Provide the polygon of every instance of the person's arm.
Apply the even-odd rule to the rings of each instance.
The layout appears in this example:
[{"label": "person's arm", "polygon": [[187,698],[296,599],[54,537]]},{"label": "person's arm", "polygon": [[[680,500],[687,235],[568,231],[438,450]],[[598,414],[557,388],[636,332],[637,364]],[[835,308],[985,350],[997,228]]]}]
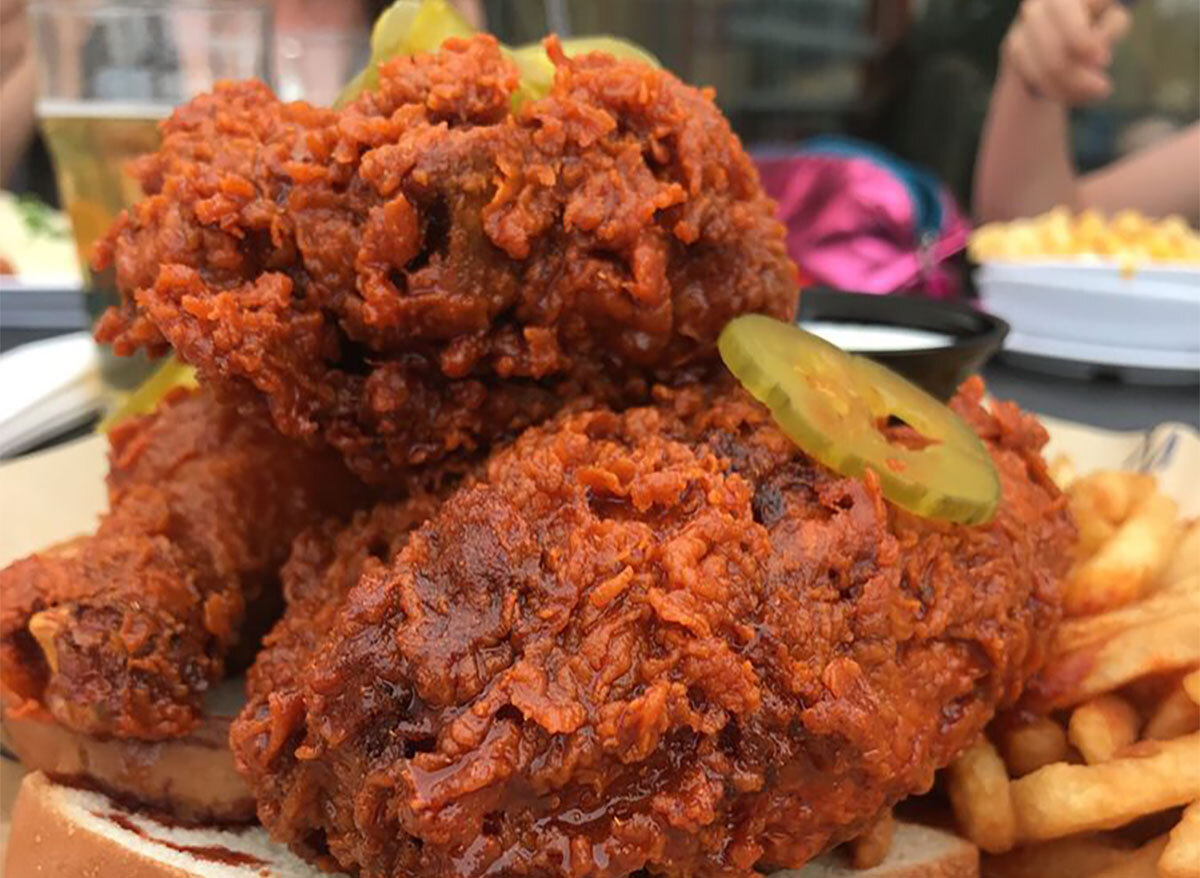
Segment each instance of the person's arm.
[{"label": "person's arm", "polygon": [[981,220],[999,220],[1032,215],[1062,204],[1078,209],[1094,207],[1109,211],[1129,206],[1157,216],[1178,211],[1194,219],[1200,212],[1200,130],[1195,127],[1158,146],[1089,175],[1079,177],[1069,155],[1067,106],[1106,97],[1113,87],[1105,71],[1111,60],[1111,46],[1128,29],[1129,15],[1116,0],[1026,0],[1004,43],[1001,69],[983,134],[975,181],[975,211]]},{"label": "person's arm", "polygon": [[1161,217],[1170,214],[1181,214],[1193,224],[1200,223],[1200,123],[1196,123],[1164,141],[1142,150],[1081,178],[1077,187],[1077,201],[1080,207],[1093,207],[1110,213],[1125,207],[1134,207],[1151,216]]},{"label": "person's arm", "polygon": [[981,221],[1005,220],[1021,216],[1031,216],[1060,204],[1076,206],[1076,174],[1069,152],[1069,131],[1066,111],[1062,104],[1033,95],[1023,78],[1005,63],[1001,68],[982,135],[974,183],[974,212]]}]

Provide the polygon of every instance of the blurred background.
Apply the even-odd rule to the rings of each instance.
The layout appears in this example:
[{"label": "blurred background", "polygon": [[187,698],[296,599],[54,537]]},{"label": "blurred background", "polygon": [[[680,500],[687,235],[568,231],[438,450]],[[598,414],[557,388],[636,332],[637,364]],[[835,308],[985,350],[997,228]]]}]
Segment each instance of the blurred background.
[{"label": "blurred background", "polygon": [[[805,281],[839,289],[978,302],[980,275],[965,253],[981,137],[1000,66],[1001,45],[1022,3],[1015,0],[452,0],[464,17],[510,44],[527,43],[549,32],[570,35],[613,34],[637,42],[687,82],[714,87],[717,101],[760,164],[768,190],[779,200]],[[0,0],[4,74],[0,211],[0,353],[40,339],[84,330],[114,297],[112,278],[88,272],[86,254],[118,212],[138,195],[120,168],[155,145],[159,119],[221,77],[264,79],[284,98],[328,104],[368,58],[371,24],[388,4],[377,0],[282,0],[251,2],[187,0]],[[1116,427],[1140,427],[1166,419],[1200,422],[1196,401],[1200,359],[1200,323],[1193,327],[1194,300],[1182,320],[1163,311],[1163,320],[1198,337],[1159,357],[1152,335],[1135,351],[1098,332],[1076,333],[1071,310],[1059,315],[1061,334],[1038,337],[995,297],[993,306],[984,307],[1014,323],[1007,364],[988,367],[993,388],[1032,407]],[[1200,119],[1200,0],[1122,0],[1133,16],[1129,35],[1114,45],[1111,95],[1069,108],[1068,153],[1081,174],[1164,140]],[[875,285],[832,278],[803,258],[805,229],[821,222],[793,188],[792,160],[829,135],[853,137],[853,144],[820,142],[826,156],[850,149],[885,169],[917,200],[932,202],[935,221],[918,204],[907,219],[912,277]],[[99,358],[101,387],[128,391],[148,375],[149,363],[117,360],[77,337],[73,356],[62,352],[38,362],[73,362],[60,380],[67,383]],[[1073,235],[1070,217],[1054,216],[1041,226],[1019,225],[1014,234],[1035,257],[1039,240]],[[1115,270],[1099,280],[1002,278],[1014,295],[1063,283],[1108,284]],[[1147,250],[1143,238],[1155,228],[1126,224],[1132,253]],[[25,397],[0,401],[0,422],[32,405]],[[1136,385],[1117,406],[1097,388],[1106,384]],[[1157,279],[1166,285],[1200,287],[1193,275]],[[11,360],[0,381],[32,368]],[[66,406],[62,424],[79,417],[80,405]],[[79,390],[79,400],[93,400],[97,390]],[[1118,314],[1109,323],[1122,331],[1127,322]],[[10,447],[0,426],[0,454]],[[1180,292],[1160,286],[1174,302]]]},{"label": "blurred background", "polygon": [[[551,31],[567,34],[613,33],[643,45],[686,81],[715,87],[718,102],[748,145],[795,142],[817,133],[842,132],[863,136],[935,171],[969,210],[975,152],[996,73],[1000,43],[1020,4],[1018,0],[604,0],[481,0],[461,3],[505,43],[525,43]],[[1200,116],[1200,3],[1195,0],[1144,0],[1133,7],[1133,32],[1117,46],[1112,71],[1116,90],[1107,101],[1073,112],[1073,150],[1080,169],[1092,169]],[[334,3],[305,0],[279,0],[268,5],[273,16],[270,67],[280,97],[326,103],[367,58],[370,24],[388,3],[368,0]],[[4,182],[9,191],[36,193],[52,204],[58,199],[42,138]]]},{"label": "blurred background", "polygon": [[[1000,44],[1020,5],[1019,0],[610,0],[601,4],[584,0],[491,0],[483,3],[489,26],[506,42],[533,40],[550,25],[569,33],[615,32],[647,47],[668,67],[690,82],[715,86],[718,102],[748,145],[797,141],[814,134],[835,131],[863,136],[935,171],[969,210],[976,148],[997,71]],[[1200,114],[1200,4],[1194,0],[1144,0],[1133,8],[1134,24],[1130,36],[1118,46],[1113,66],[1115,93],[1103,103],[1074,113],[1074,151],[1081,170],[1100,166],[1153,137],[1188,124]]]}]

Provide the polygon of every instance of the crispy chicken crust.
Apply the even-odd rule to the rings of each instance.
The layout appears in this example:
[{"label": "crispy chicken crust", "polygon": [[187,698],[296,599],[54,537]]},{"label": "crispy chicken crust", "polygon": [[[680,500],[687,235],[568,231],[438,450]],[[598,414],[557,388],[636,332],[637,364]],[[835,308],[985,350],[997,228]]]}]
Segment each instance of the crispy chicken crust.
[{"label": "crispy chicken crust", "polygon": [[[293,544],[291,554],[281,573],[286,604],[285,614],[263,640],[263,645],[246,676],[247,700],[262,717],[257,727],[268,736],[272,733],[269,715],[302,709],[299,693],[299,676],[335,622],[342,601],[363,576],[379,576],[407,544],[411,532],[433,515],[442,499],[437,492],[418,491],[402,501],[385,501],[368,510],[359,511],[349,522],[332,518],[302,533]],[[273,799],[285,797],[292,780],[286,772],[263,779],[263,794]],[[289,747],[286,739],[268,742],[269,750]]]},{"label": "crispy chicken crust", "polygon": [[124,303],[103,318],[97,333],[119,352],[174,350],[228,392],[265,397],[281,431],[333,444],[359,474],[374,480],[451,455],[468,454],[542,420],[582,393],[618,406],[646,400],[650,381],[686,381],[715,359],[715,337],[732,316],[755,311],[790,320],[796,306],[796,271],[786,256],[784,234],[748,156],[707,93],[685,85],[666,72],[596,54],[567,60],[553,40],[547,44],[558,71],[550,96],[510,111],[518,73],[489,36],[448,41],[440,52],[392,61],[382,68],[380,89],[340,111],[279,102],[261,83],[222,84],[176,111],[163,127],[163,147],[136,167],[147,197],[123,215],[99,250],[98,265],[114,264]]},{"label": "crispy chicken crust", "polygon": [[110,433],[109,508],[94,534],[16,562],[0,572],[0,693],[8,711],[48,711],[63,726],[92,735],[160,739],[183,735],[201,720],[203,694],[222,674],[233,651],[247,651],[279,608],[278,574],[296,534],[328,516],[347,515],[372,495],[333,452],[316,452],[277,434],[265,413],[242,412],[205,392],[175,392],[153,414],[123,422]]},{"label": "crispy chicken crust", "polygon": [[657,405],[616,414],[602,409],[560,416],[493,455],[482,477],[453,494],[385,569],[374,568],[349,591],[319,646],[293,668],[282,688],[258,691],[234,726],[231,742],[271,833],[311,859],[364,876],[623,876],[640,869],[669,876],[751,876],[755,867],[794,866],[864,829],[882,808],[931,784],[936,771],[972,740],[999,706],[1012,703],[1040,662],[1059,611],[1059,584],[1074,526],[1038,452],[1047,437],[1036,421],[1008,404],[982,408],[982,384],[967,383],[953,403],[989,446],[1000,474],[1004,497],[994,522],[971,528],[919,519],[885,503],[875,478],[845,479],[807,459],[741,389],[659,391]]},{"label": "crispy chicken crust", "polygon": [[265,637],[254,664],[247,672],[246,689],[250,699],[265,697],[293,686],[299,670],[305,665],[334,622],[342,600],[364,575],[377,575],[404,548],[412,531],[431,517],[441,501],[436,493],[419,492],[401,501],[387,501],[355,514],[350,521],[332,517],[300,534],[292,545],[291,553],[280,574],[287,613]]}]

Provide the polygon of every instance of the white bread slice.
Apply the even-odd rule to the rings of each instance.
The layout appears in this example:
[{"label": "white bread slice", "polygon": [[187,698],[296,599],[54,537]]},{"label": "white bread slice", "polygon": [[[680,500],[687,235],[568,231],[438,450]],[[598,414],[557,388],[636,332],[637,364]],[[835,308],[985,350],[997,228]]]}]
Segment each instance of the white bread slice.
[{"label": "white bread slice", "polygon": [[854,869],[842,852],[836,850],[823,855],[800,869],[777,872],[770,878],[980,878],[980,853],[974,845],[949,831],[919,824],[898,821],[888,855],[880,865],[864,870]]},{"label": "white bread slice", "polygon": [[206,703],[208,716],[201,725],[186,737],[157,743],[125,739],[98,740],[64,728],[47,717],[5,716],[0,739],[28,771],[41,771],[56,778],[81,781],[83,786],[92,786],[189,822],[248,823],[255,820],[255,802],[247,785],[237,771],[228,744],[229,724],[243,702],[241,680],[227,682],[213,691]]},{"label": "white bread slice", "polygon": [[330,878],[272,841],[263,829],[255,825],[240,829],[190,828],[167,825],[146,816],[126,811],[104,795],[54,783],[39,771],[25,776],[14,807],[4,873],[7,878]]},{"label": "white bread slice", "polygon": [[[238,830],[171,826],[121,808],[104,795],[54,783],[40,772],[25,776],[15,805],[5,874],[10,878],[284,878],[331,878],[271,841],[264,830],[255,826]],[[869,870],[854,870],[836,852],[825,855],[801,869],[778,872],[770,878],[979,878],[979,852],[973,845],[944,830],[898,822],[891,850],[883,863]]]}]

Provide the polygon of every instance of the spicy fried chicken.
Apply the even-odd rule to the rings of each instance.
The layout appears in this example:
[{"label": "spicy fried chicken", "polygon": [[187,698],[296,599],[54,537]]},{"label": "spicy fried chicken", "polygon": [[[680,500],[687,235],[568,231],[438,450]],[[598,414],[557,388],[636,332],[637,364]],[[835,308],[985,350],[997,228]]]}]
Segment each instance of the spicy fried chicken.
[{"label": "spicy fried chicken", "polygon": [[109,508],[95,534],[23,559],[0,571],[0,692],[8,711],[36,711],[44,707],[61,725],[87,734],[152,739],[183,735],[201,719],[204,692],[221,677],[232,650],[247,647],[256,623],[260,633],[279,608],[278,573],[298,532],[328,516],[346,515],[368,501],[369,493],[333,452],[315,452],[278,434],[265,414],[239,411],[204,391],[170,395],[154,414],[124,422],[110,434]]},{"label": "spicy fried chicken", "polygon": [[[246,676],[246,698],[254,707],[248,710],[241,735],[270,735],[280,727],[271,717],[304,710],[299,685],[302,672],[333,624],[343,599],[362,577],[382,575],[388,563],[402,551],[412,532],[434,514],[440,501],[436,493],[418,492],[403,500],[383,502],[373,508],[356,513],[349,522],[331,519],[302,533],[294,542],[291,555],[280,573],[287,607],[283,617],[263,640],[262,648]],[[263,779],[264,794],[274,801],[284,801],[299,785],[294,783],[288,770]],[[263,743],[272,751],[295,743],[282,739]],[[310,801],[282,807],[313,807],[318,803]]]},{"label": "spicy fried chicken", "polygon": [[662,875],[749,876],[755,866],[797,866],[830,844],[853,836],[887,805],[932,783],[933,773],[971,741],[999,705],[1011,702],[1039,662],[1058,610],[1058,585],[1073,527],[1039,453],[1046,433],[1008,404],[985,410],[978,381],[967,384],[952,405],[986,442],[999,472],[1004,497],[992,523],[972,528],[917,518],[885,502],[875,478],[844,478],[814,463],[777,428],[766,409],[739,390],[664,390],[653,407],[564,414],[493,455],[482,477],[453,494],[386,567],[376,565],[346,595],[314,650],[311,632],[285,621],[267,654],[281,649],[291,667],[277,687],[260,687],[234,726],[231,744],[257,796],[263,824],[305,857],[363,876],[622,876],[641,869]]},{"label": "spicy fried chicken", "polygon": [[549,96],[511,109],[519,75],[492,38],[450,39],[438,53],[396,59],[382,67],[380,87],[341,111],[280,102],[260,83],[225,84],[179,109],[164,125],[162,149],[137,167],[147,197],[124,215],[101,248],[100,263],[113,263],[124,303],[104,317],[97,334],[120,351],[175,352],[228,393],[265,397],[281,431],[333,444],[358,473],[371,478],[486,446],[554,413],[565,399],[587,394],[616,406],[644,400],[651,381],[679,382],[712,363],[717,334],[732,316],[751,311],[790,319],[796,304],[796,274],[785,253],[784,235],[750,160],[710,96],[662,71],[596,54],[567,60],[553,40],[547,46],[558,72]]},{"label": "spicy fried chicken", "polygon": [[420,492],[400,501],[388,501],[355,514],[349,522],[332,517],[298,535],[280,575],[287,612],[266,637],[252,667],[247,672],[246,689],[251,698],[279,695],[294,684],[297,675],[327,633],[344,598],[364,575],[377,575],[404,548],[412,531],[431,517],[441,502],[436,494]]}]

